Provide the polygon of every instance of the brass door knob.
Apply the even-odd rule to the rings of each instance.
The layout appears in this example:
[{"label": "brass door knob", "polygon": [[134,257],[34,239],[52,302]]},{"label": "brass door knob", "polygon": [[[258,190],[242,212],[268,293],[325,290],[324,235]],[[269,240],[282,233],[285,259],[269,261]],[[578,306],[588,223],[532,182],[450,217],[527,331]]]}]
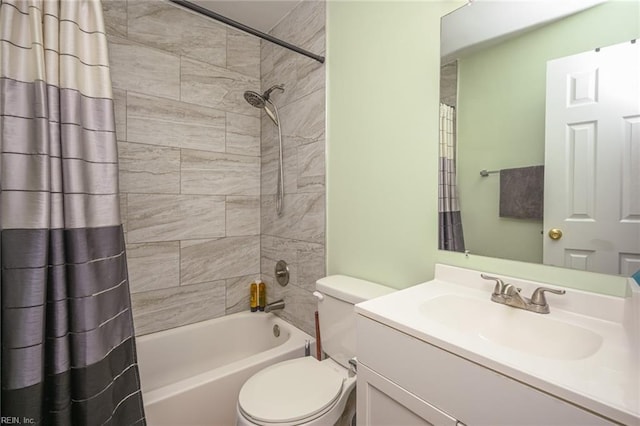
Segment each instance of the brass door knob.
[{"label": "brass door knob", "polygon": [[557,240],[561,239],[563,234],[561,230],[556,228],[552,228],[548,233],[549,237],[553,240]]}]

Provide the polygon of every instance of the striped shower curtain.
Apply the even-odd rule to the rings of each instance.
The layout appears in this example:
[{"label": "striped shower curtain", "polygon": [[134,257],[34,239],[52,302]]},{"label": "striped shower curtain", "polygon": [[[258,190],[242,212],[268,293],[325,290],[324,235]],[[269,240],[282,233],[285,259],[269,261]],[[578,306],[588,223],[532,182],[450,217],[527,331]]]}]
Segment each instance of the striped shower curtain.
[{"label": "striped shower curtain", "polygon": [[123,234],[119,213],[118,172],[112,96],[102,9],[99,0],[0,0],[0,229],[2,349],[1,355],[2,423],[58,425],[124,425],[145,424],[136,358]]},{"label": "striped shower curtain", "polygon": [[439,171],[439,249],[443,250],[464,252],[465,250],[459,201],[457,192],[456,163],[455,118],[455,108],[442,103],[440,104]]}]

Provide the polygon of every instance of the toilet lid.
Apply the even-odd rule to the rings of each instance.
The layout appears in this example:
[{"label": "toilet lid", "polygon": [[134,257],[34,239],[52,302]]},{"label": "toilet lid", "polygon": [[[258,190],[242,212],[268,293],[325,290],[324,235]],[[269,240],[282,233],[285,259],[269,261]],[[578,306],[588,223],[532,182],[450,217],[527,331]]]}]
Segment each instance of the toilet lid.
[{"label": "toilet lid", "polygon": [[307,418],[324,410],[335,403],[341,394],[343,383],[343,378],[338,372],[313,358],[308,356],[279,363],[266,368],[257,373],[245,382],[240,392],[238,402],[242,411],[255,420],[268,423],[287,423]]}]

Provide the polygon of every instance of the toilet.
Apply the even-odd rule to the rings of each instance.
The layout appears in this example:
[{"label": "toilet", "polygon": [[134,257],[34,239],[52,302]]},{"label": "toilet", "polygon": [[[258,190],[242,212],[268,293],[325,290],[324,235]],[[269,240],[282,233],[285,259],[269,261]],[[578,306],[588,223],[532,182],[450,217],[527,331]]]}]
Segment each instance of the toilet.
[{"label": "toilet", "polygon": [[354,304],[393,292],[394,289],[366,281],[341,275],[334,275],[318,279],[314,295],[318,300],[318,308],[322,349],[329,356],[320,362],[311,356],[294,359],[275,364],[260,371],[248,379],[240,390],[237,406],[237,425],[246,426],[254,425],[271,426],[316,425],[334,425],[340,419],[343,424],[352,424],[352,419],[341,419],[348,399],[356,385],[356,377],[348,361],[355,356],[355,319]]}]

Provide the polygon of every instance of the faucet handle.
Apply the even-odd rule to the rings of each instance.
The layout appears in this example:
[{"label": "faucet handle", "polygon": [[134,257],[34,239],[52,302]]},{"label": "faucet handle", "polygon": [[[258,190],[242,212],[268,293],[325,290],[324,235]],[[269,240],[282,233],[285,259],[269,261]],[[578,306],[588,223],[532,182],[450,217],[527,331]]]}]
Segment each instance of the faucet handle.
[{"label": "faucet handle", "polygon": [[538,287],[533,293],[530,300],[531,304],[543,306],[548,305],[544,292],[548,292],[560,295],[567,293],[565,290],[559,290],[550,288],[542,287]]},{"label": "faucet handle", "polygon": [[486,280],[494,280],[496,283],[494,288],[493,295],[500,295],[502,294],[505,287],[505,285],[504,281],[500,278],[487,275],[483,273],[481,273],[481,278],[485,279]]}]

